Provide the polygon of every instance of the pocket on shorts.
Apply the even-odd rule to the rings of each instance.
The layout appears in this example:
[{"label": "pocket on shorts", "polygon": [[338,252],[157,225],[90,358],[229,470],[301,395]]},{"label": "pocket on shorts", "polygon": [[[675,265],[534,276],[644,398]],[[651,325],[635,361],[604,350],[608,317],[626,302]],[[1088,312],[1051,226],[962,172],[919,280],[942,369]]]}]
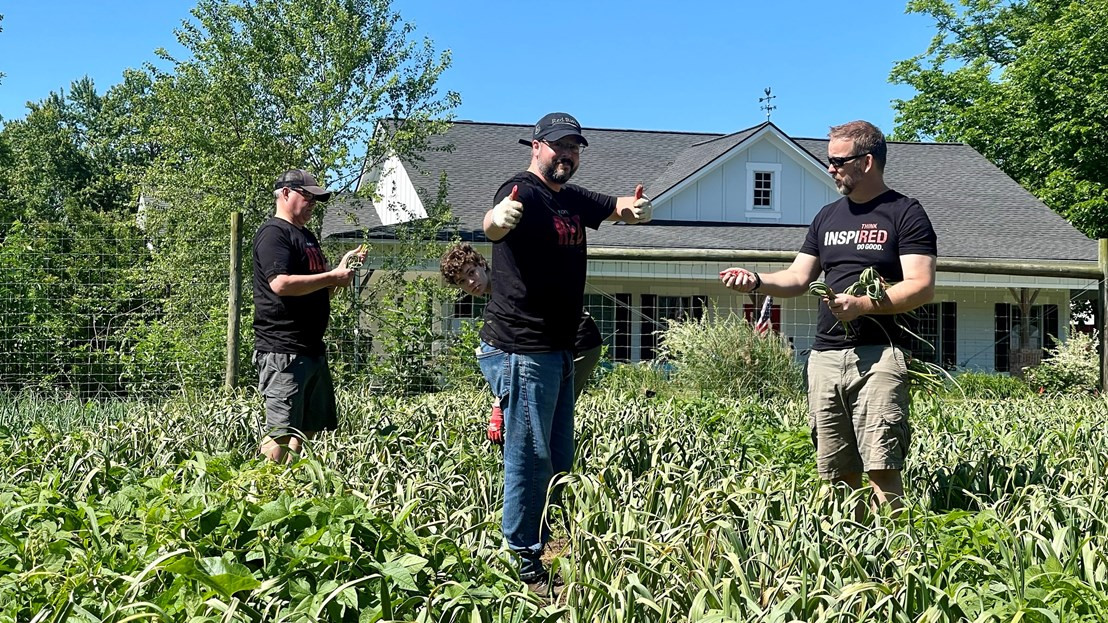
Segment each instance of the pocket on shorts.
[{"label": "pocket on shorts", "polygon": [[298,390],[297,382],[294,376],[289,370],[297,357],[293,354],[279,353],[257,353],[255,357],[259,372],[259,389],[264,396],[281,400],[285,400],[296,394]]},{"label": "pocket on shorts", "polygon": [[899,347],[891,347],[893,351],[892,357],[898,368],[902,374],[906,382],[909,373],[908,364],[909,355],[905,353],[905,351]]}]

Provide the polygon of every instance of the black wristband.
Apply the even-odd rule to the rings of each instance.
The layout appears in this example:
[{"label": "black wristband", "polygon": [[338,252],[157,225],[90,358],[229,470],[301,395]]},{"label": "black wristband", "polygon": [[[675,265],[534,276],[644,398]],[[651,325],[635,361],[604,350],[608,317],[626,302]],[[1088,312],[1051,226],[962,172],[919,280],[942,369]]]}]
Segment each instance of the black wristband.
[{"label": "black wristband", "polygon": [[755,280],[755,284],[751,291],[752,292],[757,291],[762,285],[762,281],[760,275],[755,271],[751,271],[753,276]]}]

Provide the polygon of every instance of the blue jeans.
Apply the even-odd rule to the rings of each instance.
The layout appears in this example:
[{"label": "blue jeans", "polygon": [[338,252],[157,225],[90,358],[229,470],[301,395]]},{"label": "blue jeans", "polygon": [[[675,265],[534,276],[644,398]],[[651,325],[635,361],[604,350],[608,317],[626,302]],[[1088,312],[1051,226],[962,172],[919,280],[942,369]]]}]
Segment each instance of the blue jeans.
[{"label": "blue jeans", "polygon": [[504,497],[502,532],[509,547],[523,558],[521,575],[543,570],[539,557],[550,536],[549,527],[542,521],[548,487],[555,474],[569,472],[572,466],[574,449],[573,426],[574,395],[573,352],[568,350],[540,353],[507,353],[483,342],[478,350],[478,363],[495,396],[499,397],[504,416]]}]

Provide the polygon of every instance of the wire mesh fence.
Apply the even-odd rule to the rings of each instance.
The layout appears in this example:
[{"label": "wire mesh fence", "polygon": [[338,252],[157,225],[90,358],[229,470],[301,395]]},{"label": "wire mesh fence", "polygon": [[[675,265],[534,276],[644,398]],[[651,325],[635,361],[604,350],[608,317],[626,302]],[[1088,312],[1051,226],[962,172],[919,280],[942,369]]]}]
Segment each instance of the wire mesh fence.
[{"label": "wire mesh fence", "polygon": [[[160,250],[135,227],[81,229],[71,224],[5,225],[0,263],[0,390],[51,392],[83,397],[158,397],[189,388],[216,388],[224,383],[227,352],[230,241],[200,237],[182,242],[191,253],[171,255]],[[370,257],[350,288],[334,298],[327,339],[330,360],[339,383],[365,383],[385,393],[414,393],[438,390],[459,382],[480,382],[473,354],[486,300],[458,293],[443,284],[432,261],[416,267],[383,269],[385,259]],[[935,301],[916,311],[916,356],[951,369],[1009,373],[1039,362],[1055,339],[1065,339],[1071,330],[1093,332],[1100,323],[1093,312],[1100,282],[1070,278],[940,275]],[[706,314],[735,313],[784,337],[802,360],[811,349],[820,302],[812,295],[766,302],[764,295],[745,295],[724,289],[715,276],[723,266],[715,262],[684,263],[649,262],[622,276],[601,266],[587,281],[584,304],[601,331],[610,362],[650,362],[658,359],[668,320],[698,318]],[[237,379],[239,386],[253,386],[257,374],[249,362],[253,346],[250,249],[247,241],[243,253]],[[334,262],[344,249],[326,245],[327,256]]]},{"label": "wire mesh fence", "polygon": [[[222,367],[223,356],[206,350],[212,336],[222,342],[226,319],[226,309],[198,304],[207,290],[221,287],[225,301],[228,276],[226,243],[196,240],[196,245],[223,262],[198,261],[189,271],[189,280],[173,282],[160,277],[158,252],[140,230],[127,226],[86,228],[65,223],[16,224],[5,225],[0,259],[0,389],[56,392],[84,397],[165,391],[183,386],[188,376],[202,375],[210,357],[218,357],[214,365]],[[222,321],[224,330],[216,330]]]}]

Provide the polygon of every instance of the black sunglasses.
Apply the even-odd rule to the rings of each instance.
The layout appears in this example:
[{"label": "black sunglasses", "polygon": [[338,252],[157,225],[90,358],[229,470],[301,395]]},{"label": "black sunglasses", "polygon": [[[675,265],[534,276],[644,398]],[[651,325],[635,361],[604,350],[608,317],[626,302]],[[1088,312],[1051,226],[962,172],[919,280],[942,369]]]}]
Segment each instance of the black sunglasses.
[{"label": "black sunglasses", "polygon": [[311,203],[317,201],[317,197],[306,190],[299,187],[291,186],[287,188],[289,188],[293,191],[299,194],[307,201]]},{"label": "black sunglasses", "polygon": [[841,168],[847,163],[870,154],[873,153],[869,151],[845,157],[828,157],[828,163],[837,168]]}]

